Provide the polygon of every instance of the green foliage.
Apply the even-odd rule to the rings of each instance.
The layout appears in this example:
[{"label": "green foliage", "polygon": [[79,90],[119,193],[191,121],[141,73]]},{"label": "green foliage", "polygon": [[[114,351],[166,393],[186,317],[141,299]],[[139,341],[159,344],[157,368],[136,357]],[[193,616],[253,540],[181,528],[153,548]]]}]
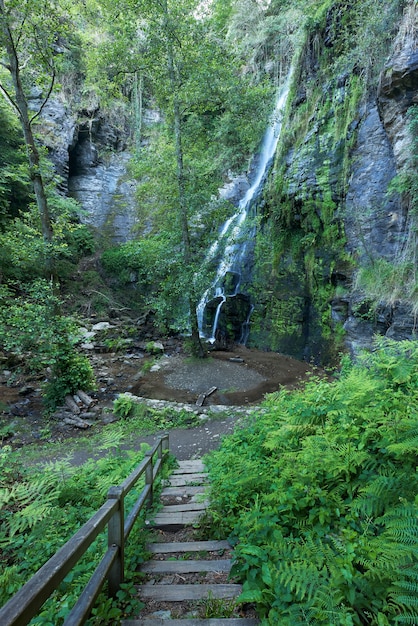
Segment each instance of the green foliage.
[{"label": "green foliage", "polygon": [[215,598],[209,591],[208,597],[198,602],[198,611],[200,619],[223,618],[225,619],[235,617],[237,614],[238,605],[235,600],[230,600],[219,598]]},{"label": "green foliage", "polygon": [[29,176],[28,169],[26,165],[26,157],[23,150],[21,132],[18,128],[17,121],[2,99],[0,102],[0,143],[2,147],[0,158],[0,228],[2,229],[9,219],[17,216],[26,209],[27,204],[31,201],[31,197],[29,187]]},{"label": "green foliage", "polygon": [[218,533],[230,532],[232,540],[237,543],[234,572],[245,580],[240,601],[256,603],[265,624],[360,625],[415,623],[418,619],[416,603],[418,555],[418,480],[415,457],[418,428],[418,348],[414,342],[376,341],[375,351],[366,354],[355,364],[345,367],[335,382],[313,378],[302,391],[278,392],[267,397],[263,414],[254,414],[247,426],[224,440],[219,451],[213,452],[208,459],[212,486],[211,497],[214,525]]},{"label": "green foliage", "polygon": [[68,393],[74,393],[80,388],[86,390],[93,388],[94,381],[92,368],[87,358],[76,351],[77,337],[76,326],[74,321],[61,315],[59,309],[59,301],[55,295],[51,284],[43,280],[39,280],[27,286],[25,291],[14,293],[5,286],[0,291],[0,345],[8,352],[21,359],[32,372],[45,372],[48,367],[51,373],[45,386],[44,395],[46,408],[50,410],[61,404]]},{"label": "green foliage", "polygon": [[182,409],[178,410],[175,406],[155,409],[128,393],[120,394],[114,402],[114,412],[121,417],[125,418],[129,417],[131,422],[142,432],[155,432],[170,428],[180,428],[184,427],[189,428],[199,423],[199,419],[196,413]]},{"label": "green foliage", "polygon": [[162,332],[167,332],[173,329],[184,331],[188,326],[187,321],[185,296],[186,292],[185,286],[191,280],[190,275],[192,268],[185,268],[178,243],[174,238],[178,231],[174,229],[172,223],[170,230],[167,223],[167,229],[160,227],[160,234],[150,235],[145,239],[132,241],[105,251],[102,256],[102,263],[103,267],[110,277],[117,281],[118,286],[125,288],[132,280],[132,274],[135,278],[135,296],[142,306],[151,309],[155,312],[155,323]]},{"label": "green foliage", "polygon": [[[73,270],[75,264],[83,255],[93,253],[95,246],[93,236],[89,228],[79,222],[79,204],[72,199],[60,196],[52,186],[47,189],[54,234],[54,240],[47,248],[42,239],[39,215],[36,206],[30,203],[18,217],[11,216],[4,224],[4,228],[0,233],[0,271],[4,281],[29,281],[35,278],[44,276],[44,263],[47,252],[54,261],[58,270],[63,268],[67,262]],[[63,280],[69,277],[64,275]]]},{"label": "green foliage", "polygon": [[124,418],[128,417],[132,412],[135,405],[135,401],[131,395],[126,393],[124,394],[119,394],[114,402],[113,407],[115,414]]},{"label": "green foliage", "polygon": [[[122,453],[119,447],[121,442],[117,430],[114,436],[107,436],[101,447],[101,457],[96,460],[91,459],[81,466],[73,466],[66,460],[58,461],[29,467],[20,454],[5,447],[0,450],[0,570],[0,605],[4,604],[93,514],[104,502],[108,491],[111,486],[122,482],[144,457],[144,449],[134,453]],[[81,560],[66,577],[57,592],[45,603],[31,623],[36,624],[61,626],[107,548],[106,536],[103,532]],[[140,523],[134,529],[126,550],[126,579],[115,601],[108,600],[102,592],[93,610],[92,617],[88,622],[91,626],[115,624],[120,619],[134,615],[139,608],[133,590],[134,571],[137,563],[144,559],[146,534]],[[132,507],[134,494],[129,494],[126,503],[127,512]]]}]

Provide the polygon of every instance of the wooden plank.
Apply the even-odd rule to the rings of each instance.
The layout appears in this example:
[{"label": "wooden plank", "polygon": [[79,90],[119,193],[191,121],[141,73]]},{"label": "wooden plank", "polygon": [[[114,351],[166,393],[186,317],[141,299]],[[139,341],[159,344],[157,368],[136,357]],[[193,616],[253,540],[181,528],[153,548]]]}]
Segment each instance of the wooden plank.
[{"label": "wooden plank", "polygon": [[165,561],[152,560],[141,565],[141,572],[146,573],[176,573],[180,574],[196,572],[229,572],[231,568],[231,559],[219,559],[217,560],[187,560]]},{"label": "wooden plank", "polygon": [[206,394],[204,393],[200,393],[196,401],[196,405],[200,407],[203,405],[206,398]]},{"label": "wooden plank", "polygon": [[217,390],[217,386],[213,386],[207,391],[200,394],[199,395],[196,401],[196,405],[201,407],[204,403],[205,399],[215,392]]},{"label": "wooden plank", "polygon": [[182,525],[189,525],[194,523],[202,516],[202,510],[196,511],[184,511],[169,513],[158,513],[152,521],[151,519],[151,525],[154,526]]},{"label": "wooden plank", "polygon": [[213,540],[211,541],[179,542],[169,542],[165,543],[161,542],[151,543],[146,546],[146,551],[153,553],[200,552],[208,552],[232,549],[229,542],[225,540]]},{"label": "wooden plank", "polygon": [[200,459],[196,459],[198,460],[193,460],[179,461],[179,467],[171,472],[174,474],[178,474],[194,472],[201,472],[205,471],[205,467],[203,463]]},{"label": "wooden plank", "polygon": [[185,486],[183,487],[167,487],[162,490],[162,496],[172,496],[177,497],[190,496],[198,494],[205,494],[205,486]]},{"label": "wooden plank", "polygon": [[205,599],[210,597],[216,599],[232,599],[238,597],[242,590],[242,586],[238,584],[183,584],[177,585],[169,584],[165,585],[151,584],[146,584],[140,587],[139,597],[143,599],[152,599],[163,602],[180,602],[188,600],[196,600]]},{"label": "wooden plank", "polygon": [[207,474],[190,474],[188,475],[183,475],[173,476],[169,478],[169,486],[176,486],[199,485],[208,484],[208,479]]},{"label": "wooden plank", "polygon": [[200,465],[188,466],[174,470],[171,473],[172,476],[184,475],[192,473],[207,473],[207,469],[202,463],[198,464]]},{"label": "wooden plank", "polygon": [[189,502],[181,504],[163,506],[158,512],[158,514],[164,513],[168,513],[184,511],[199,511],[203,512],[207,509],[209,502],[206,500],[201,502]]},{"label": "wooden plank", "polygon": [[171,619],[168,621],[165,619],[155,617],[148,618],[144,617],[143,619],[131,620],[122,620],[121,626],[168,626],[168,624],[171,626],[257,626],[261,623],[257,618],[247,617],[212,617],[208,619],[200,619],[197,617],[186,619]]}]

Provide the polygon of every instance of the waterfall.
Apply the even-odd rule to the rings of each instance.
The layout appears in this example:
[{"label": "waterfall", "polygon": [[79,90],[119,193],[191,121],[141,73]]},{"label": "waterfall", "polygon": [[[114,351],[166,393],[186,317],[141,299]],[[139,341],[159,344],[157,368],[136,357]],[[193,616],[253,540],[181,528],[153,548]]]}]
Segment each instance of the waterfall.
[{"label": "waterfall", "polygon": [[[281,130],[283,112],[286,104],[290,83],[290,74],[280,90],[272,118],[267,129],[263,140],[254,174],[254,179],[250,187],[240,201],[236,212],[225,222],[220,231],[217,239],[212,245],[205,259],[204,266],[215,259],[222,252],[218,265],[215,278],[212,284],[204,293],[197,307],[197,316],[201,337],[213,343],[216,338],[221,311],[228,299],[236,297],[239,293],[246,264],[250,255],[250,250],[254,248],[255,227],[249,218],[263,186],[270,165],[276,150]],[[245,303],[243,307],[242,332],[241,337],[236,337],[240,343],[245,343],[248,334],[249,318],[253,308],[248,297],[244,295]],[[214,311],[213,322],[210,329],[210,337],[204,330],[204,315],[209,303]]]}]

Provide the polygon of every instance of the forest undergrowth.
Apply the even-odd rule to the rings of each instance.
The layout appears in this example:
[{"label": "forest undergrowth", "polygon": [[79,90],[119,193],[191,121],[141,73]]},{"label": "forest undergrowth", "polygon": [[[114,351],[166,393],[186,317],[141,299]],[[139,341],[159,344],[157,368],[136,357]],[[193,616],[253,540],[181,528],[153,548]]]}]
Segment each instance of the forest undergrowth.
[{"label": "forest undergrowth", "polygon": [[263,625],[295,626],[299,624],[344,626],[418,624],[418,509],[416,457],[418,429],[418,347],[414,342],[393,342],[379,338],[372,353],[365,353],[354,365],[347,362],[334,382],[313,378],[302,391],[282,391],[268,396],[265,405],[266,412],[249,420],[247,426],[224,440],[222,446],[209,457],[213,526],[221,536],[229,534],[236,547],[234,573],[243,579],[242,601],[256,603]]}]

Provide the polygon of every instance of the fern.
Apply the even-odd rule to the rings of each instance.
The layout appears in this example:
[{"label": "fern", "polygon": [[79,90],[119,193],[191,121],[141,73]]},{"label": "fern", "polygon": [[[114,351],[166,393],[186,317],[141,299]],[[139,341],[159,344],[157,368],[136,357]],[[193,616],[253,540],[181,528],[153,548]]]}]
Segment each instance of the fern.
[{"label": "fern", "polygon": [[353,502],[352,509],[359,512],[363,515],[376,517],[380,516],[390,507],[396,505],[399,501],[399,495],[401,492],[404,496],[411,497],[415,496],[415,482],[405,473],[393,470],[388,471],[384,469],[381,471],[387,471],[387,475],[379,475],[365,486],[359,489],[359,495]]},{"label": "fern", "polygon": [[13,511],[13,515],[3,518],[8,530],[2,530],[7,535],[12,536],[34,527],[38,522],[46,518],[51,508],[56,502],[59,490],[46,479],[42,479],[28,483],[19,483],[8,489],[2,489],[0,493],[0,500],[2,508],[8,510]]}]

